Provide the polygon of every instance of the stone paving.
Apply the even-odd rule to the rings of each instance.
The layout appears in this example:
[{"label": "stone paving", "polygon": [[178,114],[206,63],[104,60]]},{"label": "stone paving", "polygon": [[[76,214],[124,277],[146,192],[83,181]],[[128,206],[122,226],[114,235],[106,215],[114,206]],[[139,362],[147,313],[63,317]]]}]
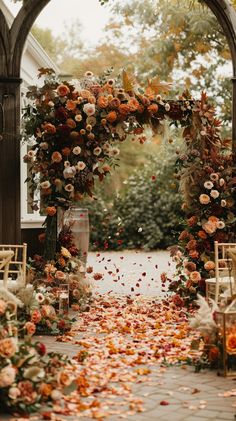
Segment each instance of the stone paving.
[{"label": "stone paving", "polygon": [[[150,367],[152,371],[150,376],[143,376],[142,382],[134,384],[132,388],[135,396],[144,400],[144,412],[132,414],[132,410],[129,414],[118,414],[107,417],[107,421],[118,421],[122,419],[137,421],[180,421],[184,420],[193,421],[235,420],[236,408],[236,378],[225,378],[217,375],[216,371],[205,370],[195,374],[193,367],[185,366],[162,367],[158,365]],[[162,271],[162,266],[166,267],[168,255],[162,253],[157,256],[149,253],[148,257],[152,255],[152,259],[147,259],[147,254],[138,254],[138,266],[137,273],[133,273],[134,269],[132,263],[137,257],[131,253],[125,257],[122,269],[119,273],[121,278],[122,270],[128,274],[129,281],[129,285],[125,284],[124,290],[117,288],[118,282],[112,283],[112,277],[107,275],[107,260],[111,259],[113,265],[117,267],[120,255],[112,253],[99,255],[93,254],[89,256],[89,264],[93,264],[95,271],[103,271],[105,275],[103,280],[95,285],[98,292],[109,292],[115,284],[115,292],[129,293],[136,294],[138,289],[130,290],[141,270],[148,273],[150,260],[158,261]],[[36,340],[41,340],[46,344],[48,351],[60,352],[73,357],[78,351],[78,346],[71,343],[65,343],[57,342],[55,337],[35,337]],[[158,279],[158,274],[155,267],[155,272],[150,271],[145,277],[142,288],[149,292],[149,295],[161,295],[160,283],[152,283],[150,278]],[[88,420],[92,418],[77,415],[79,417],[59,417],[69,421]],[[5,421],[12,418],[0,414],[0,421]],[[118,397],[122,408],[125,404],[125,397]],[[227,396],[226,391],[232,391],[231,396]],[[129,274],[129,271],[132,266],[132,278]],[[160,256],[164,261],[160,265]]]}]

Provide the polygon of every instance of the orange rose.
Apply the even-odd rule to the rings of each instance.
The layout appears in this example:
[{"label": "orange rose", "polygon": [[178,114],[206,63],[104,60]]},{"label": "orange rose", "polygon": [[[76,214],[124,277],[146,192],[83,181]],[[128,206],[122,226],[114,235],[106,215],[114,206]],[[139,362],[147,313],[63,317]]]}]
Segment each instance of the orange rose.
[{"label": "orange rose", "polygon": [[190,240],[186,245],[186,249],[188,250],[195,249],[197,245],[197,241],[193,239],[194,240]]},{"label": "orange rose", "polygon": [[66,105],[66,107],[68,110],[72,110],[71,111],[75,109],[77,104],[76,103],[75,101],[71,100],[67,100]]},{"label": "orange rose", "polygon": [[186,239],[189,238],[189,234],[187,230],[185,230],[181,232],[179,236],[179,240],[181,241]]},{"label": "orange rose", "polygon": [[102,108],[106,108],[108,105],[108,101],[107,97],[103,96],[100,96],[97,101],[97,103],[98,107]]},{"label": "orange rose", "polygon": [[137,110],[139,106],[139,102],[134,98],[133,98],[129,100],[127,105],[129,106],[130,110],[131,111],[135,111]]},{"label": "orange rose", "polygon": [[227,334],[226,343],[226,350],[228,354],[232,355],[236,354],[236,333],[232,333],[228,335]]},{"label": "orange rose", "polygon": [[70,118],[66,120],[66,123],[69,128],[74,129],[76,126],[76,124],[74,120]]},{"label": "orange rose", "polygon": [[111,123],[113,123],[117,118],[117,113],[115,111],[111,111],[106,117],[106,120]]},{"label": "orange rose", "polygon": [[215,263],[212,261],[207,261],[204,265],[205,270],[209,271],[214,269],[215,267]]},{"label": "orange rose", "polygon": [[57,212],[57,211],[56,207],[52,206],[51,207],[47,207],[46,210],[47,215],[52,216],[54,216]]},{"label": "orange rose", "polygon": [[152,104],[148,106],[147,109],[150,114],[155,114],[158,110],[158,105],[156,104]]},{"label": "orange rose", "polygon": [[189,254],[190,257],[194,259],[194,258],[198,258],[199,256],[199,252],[198,251],[193,249],[194,250],[189,250],[188,254]]},{"label": "orange rose", "polygon": [[118,109],[120,114],[123,116],[124,116],[130,113],[130,107],[126,104],[121,104]]},{"label": "orange rose", "polygon": [[49,123],[46,123],[42,125],[43,128],[45,132],[52,134],[56,133],[56,128],[53,124]]},{"label": "orange rose", "polygon": [[58,95],[63,97],[64,96],[68,95],[70,91],[69,87],[67,85],[63,84],[62,84],[57,87],[57,91]]},{"label": "orange rose", "polygon": [[41,383],[40,387],[39,388],[39,392],[42,396],[46,396],[46,397],[51,395],[52,389],[52,385],[50,384],[45,383]]},{"label": "orange rose", "polygon": [[198,232],[198,237],[202,239],[207,239],[207,235],[205,231],[201,230],[199,231]]},{"label": "orange rose", "polygon": [[187,220],[188,225],[191,227],[195,225],[196,225],[197,221],[198,223],[198,218],[195,216],[193,216]]},{"label": "orange rose", "polygon": [[58,163],[60,163],[62,160],[62,156],[60,152],[56,151],[55,150],[52,154],[51,158],[53,162]]}]

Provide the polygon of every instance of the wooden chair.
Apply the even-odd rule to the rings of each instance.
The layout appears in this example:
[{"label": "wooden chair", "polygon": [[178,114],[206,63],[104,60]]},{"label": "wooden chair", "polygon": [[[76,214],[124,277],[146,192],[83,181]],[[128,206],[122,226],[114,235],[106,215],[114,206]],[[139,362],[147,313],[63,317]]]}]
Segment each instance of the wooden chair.
[{"label": "wooden chair", "polygon": [[217,303],[221,294],[222,294],[227,290],[229,290],[232,296],[234,288],[234,283],[236,280],[236,278],[234,282],[233,263],[232,254],[235,250],[236,253],[236,243],[218,243],[216,240],[214,243],[215,265],[215,277],[213,278],[206,279],[206,298],[213,298]]},{"label": "wooden chair", "polygon": [[27,244],[23,243],[22,245],[0,245],[0,275],[2,278],[2,282],[3,286],[7,289],[13,289],[10,287],[17,284],[18,280],[21,286],[25,286],[26,282],[26,273],[27,251]]}]

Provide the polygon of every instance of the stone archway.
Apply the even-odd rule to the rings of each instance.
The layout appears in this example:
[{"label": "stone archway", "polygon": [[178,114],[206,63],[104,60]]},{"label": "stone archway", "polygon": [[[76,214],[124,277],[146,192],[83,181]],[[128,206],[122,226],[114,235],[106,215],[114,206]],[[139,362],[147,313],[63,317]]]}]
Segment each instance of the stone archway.
[{"label": "stone archway", "polygon": [[[37,17],[50,0],[25,0],[10,29],[7,24],[6,19],[2,11],[0,10],[0,166],[1,170],[0,185],[0,243],[19,243],[21,234],[20,225],[20,83],[21,85],[20,73],[21,59],[25,42],[32,25]],[[232,117],[232,128],[233,150],[234,162],[236,167],[236,12],[230,4],[229,0],[204,0],[204,3],[212,10],[220,24],[226,36],[230,48],[233,66]],[[5,132],[2,137],[1,133]]]}]

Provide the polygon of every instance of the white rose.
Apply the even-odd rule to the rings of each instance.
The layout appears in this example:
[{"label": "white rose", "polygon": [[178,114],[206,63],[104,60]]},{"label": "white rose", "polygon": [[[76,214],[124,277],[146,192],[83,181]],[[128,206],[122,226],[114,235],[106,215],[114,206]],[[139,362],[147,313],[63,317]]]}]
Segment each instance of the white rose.
[{"label": "white rose", "polygon": [[74,178],[74,177],[76,173],[76,169],[73,165],[72,167],[66,167],[63,172],[63,175],[65,179]]},{"label": "white rose", "polygon": [[102,150],[100,147],[96,147],[93,151],[94,155],[99,156],[101,154]]},{"label": "white rose", "polygon": [[204,184],[204,186],[205,188],[210,190],[211,189],[212,189],[214,185],[213,184],[211,181],[206,181]]},{"label": "white rose", "polygon": [[76,166],[76,168],[80,171],[85,170],[83,169],[87,166],[86,165],[83,161],[79,161]]},{"label": "white rose", "polygon": [[83,108],[84,113],[88,115],[89,116],[93,116],[91,115],[95,114],[95,105],[93,104],[88,103],[84,105]]},{"label": "white rose", "polygon": [[217,190],[213,190],[210,192],[210,196],[214,198],[215,199],[219,197],[219,192]]},{"label": "white rose", "polygon": [[81,148],[78,146],[77,146],[73,148],[73,152],[75,155],[79,155],[81,152]]},{"label": "white rose", "polygon": [[8,396],[12,399],[14,400],[16,399],[21,395],[21,391],[16,387],[11,387],[8,392]]}]

